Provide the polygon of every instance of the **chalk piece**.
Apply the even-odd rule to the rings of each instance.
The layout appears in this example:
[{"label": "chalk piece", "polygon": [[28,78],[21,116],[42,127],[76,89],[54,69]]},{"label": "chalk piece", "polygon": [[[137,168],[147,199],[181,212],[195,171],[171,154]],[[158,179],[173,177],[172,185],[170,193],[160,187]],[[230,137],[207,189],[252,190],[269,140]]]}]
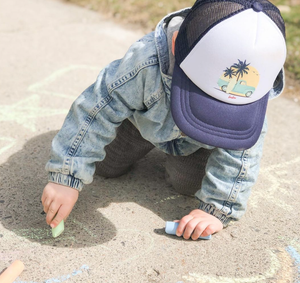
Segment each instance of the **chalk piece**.
[{"label": "chalk piece", "polygon": [[22,272],[24,269],[24,265],[20,260],[16,260],[6,269],[1,273],[0,278],[0,282],[3,283],[13,283]]},{"label": "chalk piece", "polygon": [[63,220],[54,228],[52,228],[52,236],[55,238],[62,234],[62,233],[64,230],[64,220]]},{"label": "chalk piece", "polygon": [[[165,231],[167,234],[176,235],[176,231],[179,224],[178,222],[173,222],[167,221],[166,224]],[[206,237],[201,237],[200,235],[199,239],[207,240],[211,239],[211,235],[210,235]]]}]

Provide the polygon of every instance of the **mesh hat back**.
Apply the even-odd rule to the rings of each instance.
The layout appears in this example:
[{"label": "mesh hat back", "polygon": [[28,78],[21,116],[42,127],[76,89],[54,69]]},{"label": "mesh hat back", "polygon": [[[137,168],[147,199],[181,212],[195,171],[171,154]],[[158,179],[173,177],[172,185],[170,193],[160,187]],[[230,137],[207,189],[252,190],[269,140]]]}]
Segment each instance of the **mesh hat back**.
[{"label": "mesh hat back", "polygon": [[220,22],[236,14],[249,9],[253,9],[253,6],[261,6],[262,12],[269,16],[279,28],[285,39],[285,25],[278,8],[266,0],[245,1],[245,0],[228,1],[220,0],[197,0],[193,6],[190,12],[187,16],[180,29],[176,42],[175,58],[179,66],[194,47],[208,31]]}]

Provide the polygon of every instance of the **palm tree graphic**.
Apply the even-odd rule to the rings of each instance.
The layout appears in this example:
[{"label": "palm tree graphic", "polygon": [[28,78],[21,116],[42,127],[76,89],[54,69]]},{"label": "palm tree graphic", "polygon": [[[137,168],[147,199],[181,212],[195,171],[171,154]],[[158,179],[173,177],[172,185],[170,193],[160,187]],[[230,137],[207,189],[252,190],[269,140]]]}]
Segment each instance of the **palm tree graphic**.
[{"label": "palm tree graphic", "polygon": [[249,70],[248,66],[251,64],[247,64],[246,59],[244,62],[238,59],[238,63],[233,64],[230,68],[226,67],[226,69],[224,71],[224,77],[228,77],[228,82],[227,86],[225,86],[221,89],[227,93],[231,93],[239,81],[239,79],[243,77],[246,73],[247,75]]},{"label": "palm tree graphic", "polygon": [[235,64],[231,66],[231,68],[235,68],[235,74],[237,77],[237,82],[240,78],[240,77],[242,78],[244,74],[248,74],[249,68],[247,67],[251,64],[250,63],[248,64],[246,63],[246,59],[244,62],[238,59],[238,63],[235,63]]},{"label": "palm tree graphic", "polygon": [[224,70],[224,77],[227,77],[228,76],[230,80],[232,77],[233,76],[235,76],[235,72],[233,68],[232,70],[232,65],[230,68],[226,68],[226,70]]}]

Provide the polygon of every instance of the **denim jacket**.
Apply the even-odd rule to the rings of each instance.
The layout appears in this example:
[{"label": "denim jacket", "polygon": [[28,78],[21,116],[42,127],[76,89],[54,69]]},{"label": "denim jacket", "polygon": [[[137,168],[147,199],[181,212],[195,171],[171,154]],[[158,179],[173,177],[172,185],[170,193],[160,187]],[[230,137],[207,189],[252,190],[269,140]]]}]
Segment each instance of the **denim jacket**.
[{"label": "denim jacket", "polygon": [[[112,62],[101,71],[95,83],[85,90],[74,102],[61,129],[52,142],[51,158],[46,165],[46,169],[49,173],[49,181],[72,187],[80,191],[84,185],[92,182],[95,169],[95,162],[103,160],[105,156],[104,147],[113,141],[116,136],[116,130],[123,120],[128,119],[137,127],[143,137],[165,153],[175,155],[189,155],[201,148],[212,149],[211,153],[206,166],[206,174],[203,180],[201,188],[195,195],[200,201],[199,209],[203,210],[217,217],[225,226],[232,220],[237,220],[244,214],[251,189],[256,181],[259,170],[259,165],[262,154],[263,142],[267,127],[265,122],[260,138],[252,148],[242,151],[230,150],[208,146],[183,135],[173,120],[170,110],[170,102],[172,77],[166,74],[169,67],[169,57],[166,31],[163,25],[175,16],[186,16],[189,8],[168,15],[162,19],[154,31],[146,35],[131,46],[123,58]],[[279,75],[270,94],[270,98],[278,96],[283,88],[283,70]]]}]

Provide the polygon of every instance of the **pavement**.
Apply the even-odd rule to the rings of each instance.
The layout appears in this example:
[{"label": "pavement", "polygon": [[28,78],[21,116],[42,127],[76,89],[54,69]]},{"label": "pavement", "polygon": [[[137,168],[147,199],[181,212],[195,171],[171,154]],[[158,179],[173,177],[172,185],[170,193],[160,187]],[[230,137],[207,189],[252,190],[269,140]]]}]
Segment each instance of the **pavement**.
[{"label": "pavement", "polygon": [[84,188],[61,236],[55,239],[51,235],[51,229],[47,226],[40,201],[42,191],[48,179],[44,166],[48,159],[51,140],[59,129],[72,102],[84,89],[94,82],[101,68],[113,60],[120,58],[131,44],[144,34],[138,29],[130,29],[112,22],[98,13],[55,0],[0,0],[0,272],[18,258],[24,263],[25,269],[17,279],[15,283],[90,282],[160,282],[167,283],[210,282],[214,283],[249,282],[300,282],[300,227],[299,214],[300,192],[299,180],[300,158],[300,106],[298,100],[289,98],[285,94],[269,103],[268,111],[269,129],[265,144],[259,179],[252,192],[247,212],[243,218],[206,241],[187,241],[164,233],[165,221],[180,218],[198,205],[195,199],[178,195],[164,180],[164,155],[154,149],[127,174],[117,179],[107,179],[96,177],[92,184]]}]

